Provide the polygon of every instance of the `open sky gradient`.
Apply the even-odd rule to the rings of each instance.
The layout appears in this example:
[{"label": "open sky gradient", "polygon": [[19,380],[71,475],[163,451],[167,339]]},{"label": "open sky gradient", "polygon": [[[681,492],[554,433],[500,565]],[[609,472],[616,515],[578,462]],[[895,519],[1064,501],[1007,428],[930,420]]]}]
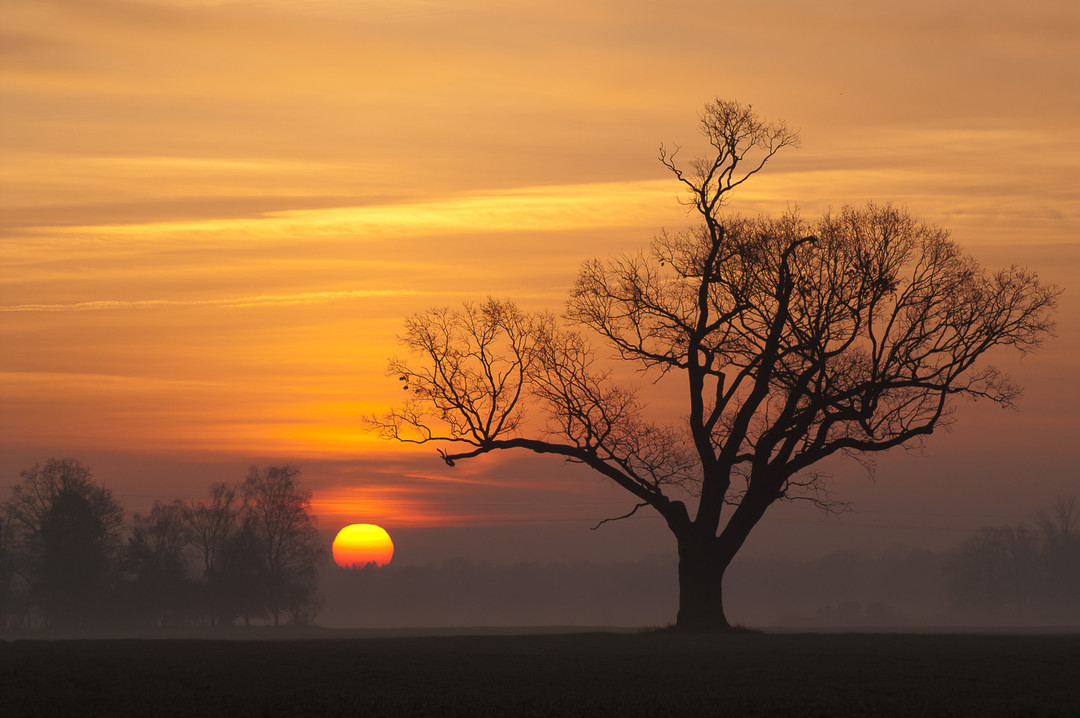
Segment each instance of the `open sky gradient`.
[{"label": "open sky gradient", "polygon": [[[589,257],[645,246],[655,231],[687,224],[676,184],[655,159],[660,142],[696,153],[696,113],[713,97],[738,99],[801,130],[803,148],[779,155],[766,173],[737,193],[733,210],[775,213],[796,202],[808,216],[847,203],[895,201],[926,221],[947,226],[966,249],[988,265],[1025,264],[1063,288],[1057,338],[1026,360],[1003,363],[1027,389],[1018,412],[964,406],[953,431],[932,438],[922,453],[885,457],[873,486],[858,466],[835,466],[838,491],[861,510],[830,524],[878,531],[883,541],[958,540],[975,525],[1018,520],[1059,493],[1078,493],[1074,441],[1080,434],[1080,6],[1073,0],[764,1],[405,0],[0,0],[0,489],[15,482],[20,468],[55,455],[82,458],[135,511],[162,499],[201,497],[210,480],[241,479],[248,464],[290,461],[301,466],[325,527],[360,521],[419,531],[492,525],[573,527],[584,545],[597,536],[581,529],[633,506],[629,496],[561,463],[504,455],[447,470],[430,449],[387,445],[365,432],[361,419],[399,399],[399,384],[384,373],[404,317],[413,311],[488,296],[514,296],[526,307],[559,310],[580,263]],[[760,548],[782,550],[791,531],[823,531],[810,508],[782,508]],[[638,533],[652,538],[657,522],[642,518]]]}]

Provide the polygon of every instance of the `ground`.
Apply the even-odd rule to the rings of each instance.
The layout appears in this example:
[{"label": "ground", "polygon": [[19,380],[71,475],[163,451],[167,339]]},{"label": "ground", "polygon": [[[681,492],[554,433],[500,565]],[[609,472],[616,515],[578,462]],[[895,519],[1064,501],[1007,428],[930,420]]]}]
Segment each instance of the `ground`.
[{"label": "ground", "polygon": [[0,643],[0,716],[362,715],[367,716],[826,716],[1080,716],[1080,635],[741,634],[702,636],[665,633],[594,633],[566,634],[387,637],[304,640],[20,640]]}]

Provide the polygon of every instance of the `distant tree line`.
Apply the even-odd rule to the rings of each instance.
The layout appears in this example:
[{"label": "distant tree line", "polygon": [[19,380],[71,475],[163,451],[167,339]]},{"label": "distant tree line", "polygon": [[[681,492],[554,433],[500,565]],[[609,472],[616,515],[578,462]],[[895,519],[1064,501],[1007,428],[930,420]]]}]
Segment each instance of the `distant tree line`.
[{"label": "distant tree line", "polygon": [[[982,528],[945,550],[895,546],[880,553],[857,547],[811,559],[786,557],[742,558],[732,565],[733,589],[728,596],[732,615],[743,625],[791,630],[846,629],[917,629],[929,627],[1080,626],[1080,518],[1074,498],[1059,498],[1037,512],[1025,525]],[[318,620],[325,626],[371,628],[556,625],[636,626],[665,625],[679,597],[671,578],[676,568],[671,558],[658,555],[629,562],[521,562],[508,565],[456,558],[437,565],[393,565],[346,571],[328,562],[321,570],[320,584],[323,601]]]},{"label": "distant tree line", "polygon": [[1080,509],[1074,496],[1062,496],[1054,500],[1049,507],[1037,510],[1029,523],[983,527],[962,544],[948,567],[950,597],[955,607],[976,616],[999,620],[1013,619],[1026,623],[1036,620],[1047,622],[1073,622],[1080,618]]},{"label": "distant tree line", "polygon": [[323,570],[321,582],[324,603],[318,620],[325,626],[359,626],[376,628],[549,625],[639,626],[660,625],[669,618],[678,598],[673,563],[662,558],[642,559],[627,563],[578,562],[574,563],[528,561],[507,565],[456,558],[439,565],[383,566],[371,564],[359,569],[341,569],[329,563]]},{"label": "distant tree line", "polygon": [[299,469],[290,465],[251,469],[241,483],[212,483],[206,500],[156,502],[147,515],[136,514],[125,524],[123,507],[108,489],[96,483],[89,468],[75,459],[52,459],[22,471],[9,499],[0,506],[0,626],[12,629],[79,630],[116,627],[223,626],[238,623],[309,623],[317,610],[317,567],[325,555],[310,506],[310,493],[299,484]]}]

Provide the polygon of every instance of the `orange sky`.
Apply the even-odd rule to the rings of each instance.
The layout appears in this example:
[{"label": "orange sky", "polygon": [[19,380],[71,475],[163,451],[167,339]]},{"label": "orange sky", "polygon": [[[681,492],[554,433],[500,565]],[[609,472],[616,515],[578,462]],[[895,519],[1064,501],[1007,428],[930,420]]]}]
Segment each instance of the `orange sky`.
[{"label": "orange sky", "polygon": [[[1026,513],[1077,482],[1068,440],[1079,434],[1080,218],[1080,6],[1071,0],[756,3],[545,0],[0,0],[0,487],[15,481],[18,468],[55,454],[87,458],[134,510],[151,499],[198,496],[210,480],[243,475],[247,463],[289,460],[300,465],[328,525],[356,520],[412,526],[517,521],[582,522],[620,513],[630,504],[615,490],[548,464],[500,457],[448,475],[429,450],[385,446],[364,433],[360,417],[387,407],[401,389],[383,373],[403,317],[414,310],[489,295],[514,295],[526,306],[558,309],[582,259],[645,244],[656,230],[686,223],[675,186],[655,158],[659,142],[699,146],[694,120],[705,100],[735,97],[801,130],[803,143],[735,197],[737,210],[775,212],[796,201],[808,215],[847,202],[896,201],[919,217],[950,227],[956,239],[987,264],[1023,263],[1064,287],[1057,340],[1012,369],[1028,390],[1018,413],[966,408],[953,434],[934,438],[924,457],[889,458],[870,490],[857,470],[838,474],[867,512],[904,512],[908,523],[925,520],[925,496],[934,494],[945,515],[964,515],[974,524]],[[942,479],[912,485],[910,474]]]}]

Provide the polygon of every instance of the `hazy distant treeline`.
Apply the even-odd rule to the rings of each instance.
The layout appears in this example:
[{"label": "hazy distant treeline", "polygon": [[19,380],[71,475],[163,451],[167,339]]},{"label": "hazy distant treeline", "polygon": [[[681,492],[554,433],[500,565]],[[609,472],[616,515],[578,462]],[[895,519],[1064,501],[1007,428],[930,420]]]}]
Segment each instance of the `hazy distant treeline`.
[{"label": "hazy distant treeline", "polygon": [[[1035,551],[1023,574],[1031,579],[1024,590],[1029,599],[1017,606],[1007,583],[983,581],[971,586],[970,575],[1001,576],[1010,557],[1002,552],[986,552],[974,566],[966,547],[943,552],[899,547],[877,555],[854,549],[806,561],[781,558],[736,560],[729,573],[728,609],[732,621],[749,626],[799,629],[914,628],[937,626],[1080,626],[1080,595],[1051,592],[1050,586],[1068,582],[1077,572],[1076,536],[1073,532],[1073,566],[1051,568]],[[675,562],[660,557],[620,563],[530,561],[507,565],[458,559],[430,566],[393,566],[347,570],[325,563],[320,580],[323,604],[317,621],[324,626],[373,628],[548,625],[661,626],[672,623],[678,604]],[[980,530],[965,547],[1005,527]]]},{"label": "hazy distant treeline", "polygon": [[[749,562],[738,570],[755,574],[741,576],[737,585],[746,589],[746,602],[754,611],[772,603],[780,625],[812,627],[905,626],[949,625],[956,626],[1080,626],[1080,511],[1073,497],[1058,497],[1047,508],[1037,509],[1029,523],[984,527],[951,551],[896,550],[874,557],[853,551],[803,563],[789,561]],[[782,606],[795,595],[803,607]]]},{"label": "hazy distant treeline", "polygon": [[654,559],[628,563],[596,563],[524,562],[508,566],[460,558],[432,566],[373,566],[348,571],[327,563],[321,581],[323,608],[318,619],[323,626],[385,628],[419,626],[424,627],[558,625],[645,626],[667,623],[674,617],[678,597],[674,563]]},{"label": "hazy distant treeline", "polygon": [[136,514],[125,524],[123,507],[108,490],[94,481],[90,469],[74,459],[52,459],[24,470],[8,501],[0,505],[0,624],[10,629],[45,629],[74,630],[195,625],[214,626],[243,621],[306,623],[316,614],[317,564],[324,553],[309,506],[310,494],[299,485],[297,469],[289,465],[261,470],[253,466],[243,482],[212,484],[207,500],[155,504],[147,516]]},{"label": "hazy distant treeline", "polygon": [[972,615],[979,617],[1017,617],[1021,620],[1036,616],[1052,621],[1077,621],[1080,617],[1080,510],[1074,497],[1058,497],[1048,507],[1037,510],[1029,524],[984,527],[962,544],[949,565],[950,592],[955,605]]},{"label": "hazy distant treeline", "polygon": [[[735,560],[729,572],[728,608],[731,620],[748,626],[792,628],[911,628],[933,626],[1080,626],[1080,539],[1075,501],[1061,498],[1022,526],[985,527],[951,552],[896,548],[876,556],[855,549],[804,562],[783,558]],[[524,562],[508,566],[461,559],[439,565],[371,567],[356,571],[325,564],[320,582],[324,605],[318,619],[323,626],[387,628],[416,626],[537,625],[655,626],[672,623],[678,604],[675,562],[659,558],[619,563]]]}]

